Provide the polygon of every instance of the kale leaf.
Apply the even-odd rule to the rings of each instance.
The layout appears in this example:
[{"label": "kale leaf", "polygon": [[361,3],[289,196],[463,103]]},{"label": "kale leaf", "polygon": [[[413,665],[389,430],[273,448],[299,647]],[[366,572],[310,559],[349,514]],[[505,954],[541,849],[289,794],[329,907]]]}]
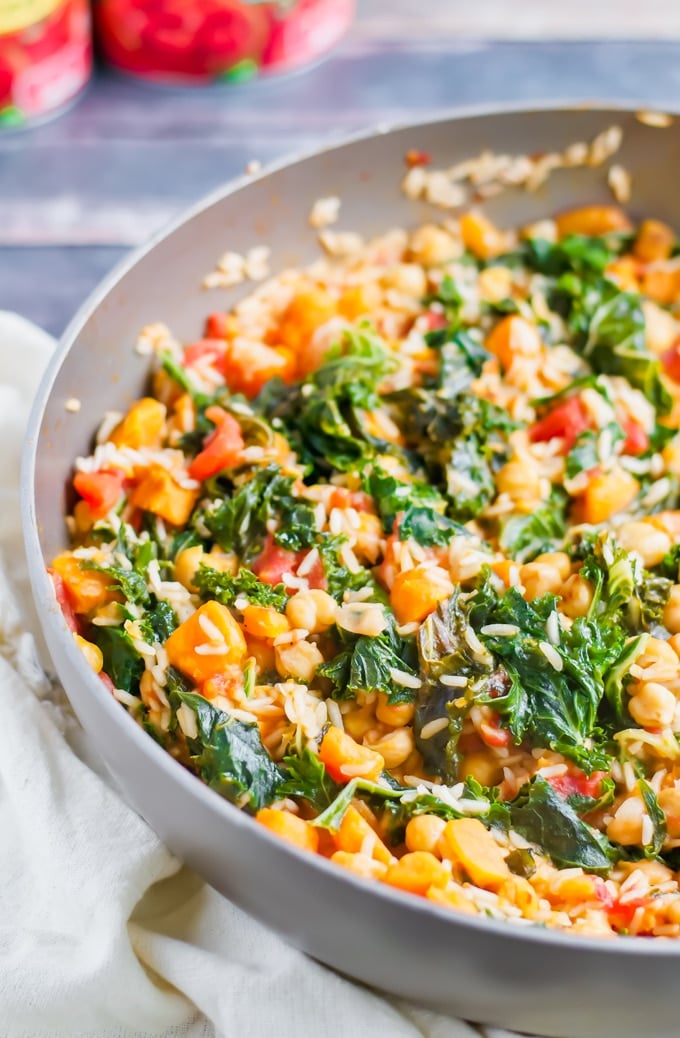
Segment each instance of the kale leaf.
[{"label": "kale leaf", "polygon": [[197,738],[188,740],[193,762],[204,782],[227,799],[251,811],[265,807],[278,797],[278,790],[285,777],[284,772],[272,759],[262,744],[257,725],[242,722],[218,709],[198,693],[181,691],[177,695],[182,702],[195,712],[199,732]]},{"label": "kale leaf", "polygon": [[103,658],[103,671],[109,676],[115,687],[138,695],[140,679],[145,669],[143,659],[135,647],[130,636],[122,627],[110,626],[97,626],[92,628],[94,640],[102,652]]},{"label": "kale leaf", "polygon": [[617,858],[617,853],[606,837],[583,821],[569,804],[541,777],[537,777],[521,791],[519,796],[510,806],[512,828],[529,841],[540,847],[559,868],[580,867],[595,874],[606,875]]},{"label": "kale leaf", "polygon": [[659,804],[656,794],[650,785],[642,779],[638,779],[638,785],[648,815],[652,823],[653,829],[652,842],[645,847],[645,856],[649,858],[657,857],[661,853],[667,834],[666,817]]},{"label": "kale leaf", "polygon": [[278,465],[270,464],[255,473],[248,481],[240,485],[232,495],[222,500],[215,500],[201,515],[202,521],[223,550],[236,552],[247,563],[261,551],[268,531],[268,520],[277,519],[280,525],[274,539],[284,547],[297,550],[310,546],[316,533],[312,505],[292,495],[294,477],[284,475]]},{"label": "kale leaf", "polygon": [[316,754],[305,748],[299,756],[288,756],[284,758],[285,776],[277,791],[278,797],[296,797],[304,799],[318,812],[324,812],[333,802],[342,789],[329,776],[323,763]]},{"label": "kale leaf", "polygon": [[541,553],[558,550],[566,535],[566,496],[555,487],[550,500],[530,513],[513,515],[504,521],[500,530],[499,543],[503,551],[513,559],[521,564],[527,563]]},{"label": "kale leaf", "polygon": [[390,705],[405,702],[412,702],[415,697],[414,689],[399,683],[393,676],[393,671],[400,671],[415,677],[414,652],[410,639],[400,638],[391,626],[377,637],[352,635],[342,632],[346,647],[332,660],[318,667],[317,674],[331,681],[335,699],[354,698],[359,691],[376,691],[386,694]]},{"label": "kale leaf", "polygon": [[237,598],[243,596],[252,604],[274,608],[280,611],[284,610],[288,598],[283,584],[272,586],[259,580],[251,570],[243,567],[234,576],[201,564],[192,581],[204,601],[215,600],[226,606],[232,606]]}]

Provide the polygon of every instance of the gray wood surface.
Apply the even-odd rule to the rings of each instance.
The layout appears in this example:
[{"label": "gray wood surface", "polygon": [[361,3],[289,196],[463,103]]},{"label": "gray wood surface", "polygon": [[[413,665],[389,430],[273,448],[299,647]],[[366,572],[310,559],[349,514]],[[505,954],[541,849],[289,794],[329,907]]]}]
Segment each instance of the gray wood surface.
[{"label": "gray wood surface", "polygon": [[[473,38],[468,0],[436,0],[425,5],[432,17],[415,14],[412,0],[366,0],[353,31],[330,59],[309,71],[283,79],[208,90],[171,91],[154,88],[111,73],[100,72],[81,101],[63,117],[38,129],[0,137],[0,308],[15,309],[58,334],[86,294],[129,247],[141,241],[188,204],[242,171],[251,158],[266,162],[376,123],[430,117],[458,105],[528,100],[609,99],[680,108],[680,41],[504,41]],[[480,11],[501,10],[501,0],[481,0]],[[623,0],[618,7],[626,25],[633,6]],[[648,2],[650,16],[661,17],[663,2]],[[503,9],[525,12],[525,4],[502,3]],[[466,9],[465,30],[455,30]],[[680,23],[680,2],[671,5]],[[576,0],[573,9],[585,8],[585,0]]]}]

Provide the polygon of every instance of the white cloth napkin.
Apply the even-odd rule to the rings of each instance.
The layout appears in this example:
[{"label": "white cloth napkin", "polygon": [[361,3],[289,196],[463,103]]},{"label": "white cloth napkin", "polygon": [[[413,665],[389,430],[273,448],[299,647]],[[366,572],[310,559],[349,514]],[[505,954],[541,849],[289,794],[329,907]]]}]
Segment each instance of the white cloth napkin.
[{"label": "white cloth napkin", "polygon": [[0,313],[0,538],[3,558],[0,564],[0,978],[0,1038],[270,1038],[363,1038],[480,1038],[503,1038],[501,1034],[389,1001],[347,981],[300,954],[228,902],[177,861],[109,785],[102,764],[94,759],[59,687],[40,667],[33,632],[38,632],[26,581],[18,506],[19,457],[30,399],[53,344],[51,338],[14,315]]}]

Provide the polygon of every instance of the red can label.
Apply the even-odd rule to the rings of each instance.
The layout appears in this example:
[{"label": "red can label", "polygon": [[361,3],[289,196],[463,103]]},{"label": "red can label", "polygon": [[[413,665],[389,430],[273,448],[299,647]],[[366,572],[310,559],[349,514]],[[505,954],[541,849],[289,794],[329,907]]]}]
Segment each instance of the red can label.
[{"label": "red can label", "polygon": [[0,127],[19,125],[56,111],[77,95],[89,77],[92,62],[89,8],[86,0],[0,0]]}]

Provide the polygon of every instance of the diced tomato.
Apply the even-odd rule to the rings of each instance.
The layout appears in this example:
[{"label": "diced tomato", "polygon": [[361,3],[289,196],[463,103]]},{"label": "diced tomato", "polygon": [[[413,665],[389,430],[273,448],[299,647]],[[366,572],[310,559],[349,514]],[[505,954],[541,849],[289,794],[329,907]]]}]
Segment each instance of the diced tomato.
[{"label": "diced tomato", "polygon": [[547,780],[555,791],[565,799],[574,794],[596,798],[600,795],[602,782],[606,772],[596,771],[589,777],[577,768],[572,771],[563,775],[549,777]]},{"label": "diced tomato", "polygon": [[426,324],[426,331],[432,331],[439,330],[446,327],[448,323],[445,314],[438,311],[431,310],[422,316]]},{"label": "diced tomato", "polygon": [[216,425],[214,432],[209,435],[204,443],[204,448],[193,460],[187,469],[191,478],[203,481],[215,475],[224,469],[232,467],[239,463],[245,444],[238,421],[221,407],[214,406],[206,409],[206,417]]},{"label": "diced tomato", "polygon": [[614,896],[608,888],[605,881],[600,877],[593,877],[593,881],[595,890],[595,895],[597,899],[605,909],[609,910],[614,907],[616,900]]},{"label": "diced tomato", "polygon": [[320,557],[318,557],[310,571],[306,574],[306,578],[311,589],[327,590],[327,582],[322,561]]},{"label": "diced tomato", "polygon": [[200,360],[205,358],[212,362],[222,358],[225,351],[225,342],[218,338],[206,338],[185,346],[183,358],[184,365],[189,368],[193,367]]},{"label": "diced tomato", "polygon": [[580,434],[588,429],[590,424],[589,417],[579,397],[572,397],[549,412],[546,416],[530,427],[529,434],[531,442],[537,442],[548,441],[554,438],[562,438],[564,442],[563,453],[567,454]]},{"label": "diced tomato", "polygon": [[626,419],[622,421],[623,429],[626,435],[626,439],[623,445],[623,453],[630,455],[637,456],[642,454],[649,449],[649,438],[646,432],[642,426],[630,419]]},{"label": "diced tomato", "polygon": [[73,481],[74,488],[81,497],[89,506],[94,517],[100,518],[106,515],[117,503],[121,495],[125,474],[120,468],[95,472],[77,472]]},{"label": "diced tomato", "polygon": [[680,382],[680,340],[678,340],[666,351],[662,354],[661,359],[662,366],[666,374],[676,382]]},{"label": "diced tomato", "polygon": [[414,149],[410,149],[406,154],[405,159],[406,165],[410,167],[429,165],[432,161],[430,153]]},{"label": "diced tomato", "polygon": [[80,633],[80,626],[79,621],[73,608],[64,582],[61,576],[49,567],[48,572],[54,587],[56,600],[61,610],[65,620],[70,630],[75,633]]},{"label": "diced tomato", "polygon": [[643,896],[629,900],[622,904],[619,899],[615,900],[609,911],[610,922],[619,929],[627,929],[630,925],[635,914],[638,909],[646,907],[651,903],[651,897],[647,896]]},{"label": "diced tomato", "polygon": [[115,686],[112,680],[106,672],[101,671],[98,676],[102,682],[109,692],[113,693],[115,690]]},{"label": "diced tomato", "polygon": [[500,716],[493,711],[491,720],[482,722],[479,726],[478,731],[481,738],[486,745],[493,748],[508,747],[512,741],[512,735],[510,731],[500,726]]},{"label": "diced tomato", "polygon": [[227,314],[223,313],[212,313],[206,319],[204,329],[204,336],[208,339],[226,339],[229,335],[229,319]]},{"label": "diced tomato", "polygon": [[305,552],[295,552],[282,548],[274,543],[273,537],[269,535],[265,544],[264,550],[254,562],[252,568],[261,581],[274,586],[283,582],[283,577],[286,572],[294,574]]}]

